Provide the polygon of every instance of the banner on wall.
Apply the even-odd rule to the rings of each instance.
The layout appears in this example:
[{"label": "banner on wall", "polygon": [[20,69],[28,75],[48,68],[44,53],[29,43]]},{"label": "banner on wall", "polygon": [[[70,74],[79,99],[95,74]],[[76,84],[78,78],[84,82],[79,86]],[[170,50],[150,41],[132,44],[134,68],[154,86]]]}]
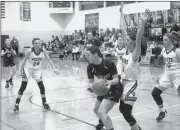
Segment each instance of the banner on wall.
[{"label": "banner on wall", "polygon": [[[167,10],[162,10],[156,11],[152,11],[150,15],[151,15],[151,17],[149,21],[148,22],[149,25],[154,25],[155,28],[159,28],[161,25],[165,25],[168,29],[169,28],[173,25],[172,24],[176,22],[178,26],[179,24],[180,26],[180,8],[173,8],[175,9]],[[128,29],[128,31],[136,31],[138,27],[139,23],[139,17],[140,19],[141,15],[144,15],[144,11],[143,13],[127,14],[124,15],[125,19]]]},{"label": "banner on wall", "polygon": [[180,2],[176,1],[171,1],[171,9],[175,9],[176,8],[180,9]]},{"label": "banner on wall", "polygon": [[94,13],[90,14],[86,14],[85,17],[85,29],[88,29],[88,31],[96,30],[97,32],[99,29],[99,13]]}]

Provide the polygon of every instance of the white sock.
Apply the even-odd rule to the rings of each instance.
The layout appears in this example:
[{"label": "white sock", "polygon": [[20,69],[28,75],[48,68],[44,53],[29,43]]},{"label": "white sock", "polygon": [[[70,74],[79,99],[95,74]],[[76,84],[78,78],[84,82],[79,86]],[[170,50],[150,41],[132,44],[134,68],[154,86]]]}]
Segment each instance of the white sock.
[{"label": "white sock", "polygon": [[159,109],[160,112],[164,112],[166,110],[163,108],[164,107],[160,108]]}]

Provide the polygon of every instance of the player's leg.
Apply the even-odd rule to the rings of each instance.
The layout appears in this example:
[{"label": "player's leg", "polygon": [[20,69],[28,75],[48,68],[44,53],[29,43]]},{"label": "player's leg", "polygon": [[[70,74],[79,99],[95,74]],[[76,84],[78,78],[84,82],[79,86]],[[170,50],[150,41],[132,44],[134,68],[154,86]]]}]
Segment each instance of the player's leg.
[{"label": "player's leg", "polygon": [[138,124],[136,120],[132,114],[132,111],[134,102],[132,100],[131,104],[129,101],[129,104],[126,104],[122,101],[120,101],[119,109],[122,114],[124,118],[128,123],[132,129],[133,130],[141,130],[141,129]]},{"label": "player's leg", "polygon": [[176,89],[178,93],[178,94],[180,98],[180,72],[178,72],[174,75],[173,80],[174,81],[172,81],[174,85],[174,86]]},{"label": "player's leg", "polygon": [[96,126],[96,130],[101,130],[102,129],[104,125],[98,114],[99,108],[103,99],[103,97],[102,96],[98,96],[96,100],[94,108],[94,112],[99,119],[99,122]]},{"label": "player's leg", "polygon": [[3,67],[4,75],[6,82],[5,88],[9,88],[9,81],[8,78],[9,80],[9,76],[10,70],[9,72],[10,69],[8,65],[4,64]]},{"label": "player's leg", "polygon": [[136,101],[138,96],[137,95],[138,91],[139,91],[138,87],[138,83],[135,81],[123,81],[122,84],[124,86],[123,95],[122,95],[120,104],[119,109],[121,113],[122,113],[124,118],[128,123],[130,126],[132,130],[141,130],[141,129],[138,124],[136,120],[132,114],[133,107],[135,102]]},{"label": "player's leg", "polygon": [[21,86],[18,92],[18,93],[15,104],[14,111],[19,111],[19,104],[21,100],[23,94],[27,86],[28,80],[31,75],[31,71],[27,68],[24,68],[23,70],[22,79]]},{"label": "player's leg", "polygon": [[114,130],[113,127],[112,122],[109,116],[108,115],[109,112],[113,107],[116,103],[118,103],[120,98],[122,94],[122,86],[119,82],[117,85],[118,86],[112,86],[107,94],[105,95],[103,100],[101,104],[99,109],[98,114],[100,118],[103,122],[103,123],[106,127],[107,130]]},{"label": "player's leg", "polygon": [[46,109],[50,109],[50,106],[47,104],[46,99],[45,87],[42,79],[42,70],[40,69],[36,70],[34,70],[32,76],[36,81],[39,88],[42,100],[43,107]]},{"label": "player's leg", "polygon": [[11,74],[9,79],[9,83],[12,85],[14,85],[13,82],[13,77],[15,76],[16,72],[16,66],[17,65],[13,64],[11,66]]},{"label": "player's leg", "polygon": [[155,85],[154,89],[152,90],[152,94],[151,92],[153,98],[158,106],[160,112],[158,117],[155,119],[158,121],[160,121],[168,115],[167,111],[164,109],[163,100],[161,96],[161,93],[167,89],[173,86],[172,85],[172,84],[170,80],[169,80],[167,75],[166,74],[162,74],[164,75],[159,79],[159,83]]},{"label": "player's leg", "polygon": [[117,102],[113,101],[107,99],[103,99],[103,100],[100,106],[98,113],[99,116],[105,126],[107,130],[115,130],[113,128],[112,121],[108,115],[108,112],[113,108],[116,103]]}]

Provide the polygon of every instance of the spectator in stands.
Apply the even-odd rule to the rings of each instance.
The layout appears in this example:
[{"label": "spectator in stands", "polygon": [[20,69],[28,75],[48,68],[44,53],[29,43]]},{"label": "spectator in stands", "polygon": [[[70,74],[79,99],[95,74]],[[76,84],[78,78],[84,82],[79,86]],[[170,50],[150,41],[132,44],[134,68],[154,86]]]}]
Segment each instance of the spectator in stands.
[{"label": "spectator in stands", "polygon": [[115,34],[116,34],[116,32],[115,28],[112,28],[112,33],[111,31],[112,35]]},{"label": "spectator in stands", "polygon": [[92,32],[89,32],[87,36],[88,40],[87,41],[86,46],[90,46],[94,45],[98,47],[102,46],[101,45],[101,43],[98,37],[98,39],[97,39],[93,36]]},{"label": "spectator in stands", "polygon": [[106,31],[105,34],[107,31],[108,35],[111,33],[109,29],[110,28],[106,28]]},{"label": "spectator in stands", "polygon": [[19,53],[19,44],[17,39],[13,36],[13,40],[12,38],[11,42],[12,47],[16,52],[17,57]]},{"label": "spectator in stands", "polygon": [[56,42],[55,41],[55,36],[52,36],[51,44],[52,43]]},{"label": "spectator in stands", "polygon": [[167,33],[167,30],[164,26],[164,25],[159,26],[161,27],[162,33],[162,38],[164,35],[165,34]]},{"label": "spectator in stands", "polygon": [[64,56],[65,54],[64,59],[69,59],[71,57],[69,56],[72,52],[72,47],[74,46],[70,43],[67,43],[65,49],[64,54]]},{"label": "spectator in stands", "polygon": [[177,23],[173,23],[172,28],[171,26],[170,32],[175,31],[176,32],[180,31],[180,27],[177,26]]},{"label": "spectator in stands", "polygon": [[109,42],[110,38],[108,32],[107,31],[105,32],[104,41],[105,43]]},{"label": "spectator in stands", "polygon": [[76,44],[74,44],[72,50],[72,56],[73,60],[72,58],[73,61],[75,59],[74,56],[76,56],[76,61],[77,60],[78,60],[80,54],[78,45]]},{"label": "spectator in stands", "polygon": [[100,29],[100,33],[99,38],[102,44],[104,41],[104,37],[105,35],[103,29]]}]

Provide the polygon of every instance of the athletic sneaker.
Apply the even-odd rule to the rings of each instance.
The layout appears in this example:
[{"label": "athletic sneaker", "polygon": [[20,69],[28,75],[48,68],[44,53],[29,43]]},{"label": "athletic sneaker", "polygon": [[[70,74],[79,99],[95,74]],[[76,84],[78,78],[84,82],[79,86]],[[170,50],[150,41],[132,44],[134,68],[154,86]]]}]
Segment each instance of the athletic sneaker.
[{"label": "athletic sneaker", "polygon": [[14,112],[20,111],[19,110],[19,105],[17,104],[15,104],[14,108]]},{"label": "athletic sneaker", "polygon": [[102,121],[100,120],[99,119],[99,124],[96,125],[96,130],[101,130],[102,129],[104,125]]},{"label": "athletic sneaker", "polygon": [[5,88],[9,88],[9,82],[10,81],[6,80],[6,84]]},{"label": "athletic sneaker", "polygon": [[161,121],[163,119],[168,116],[168,114],[166,110],[164,112],[160,112],[158,117],[156,119],[157,121]]},{"label": "athletic sneaker", "polygon": [[12,83],[14,82],[9,80],[9,84],[13,86],[14,84]]},{"label": "athletic sneaker", "polygon": [[45,109],[50,110],[50,106],[45,102],[43,105]]}]

